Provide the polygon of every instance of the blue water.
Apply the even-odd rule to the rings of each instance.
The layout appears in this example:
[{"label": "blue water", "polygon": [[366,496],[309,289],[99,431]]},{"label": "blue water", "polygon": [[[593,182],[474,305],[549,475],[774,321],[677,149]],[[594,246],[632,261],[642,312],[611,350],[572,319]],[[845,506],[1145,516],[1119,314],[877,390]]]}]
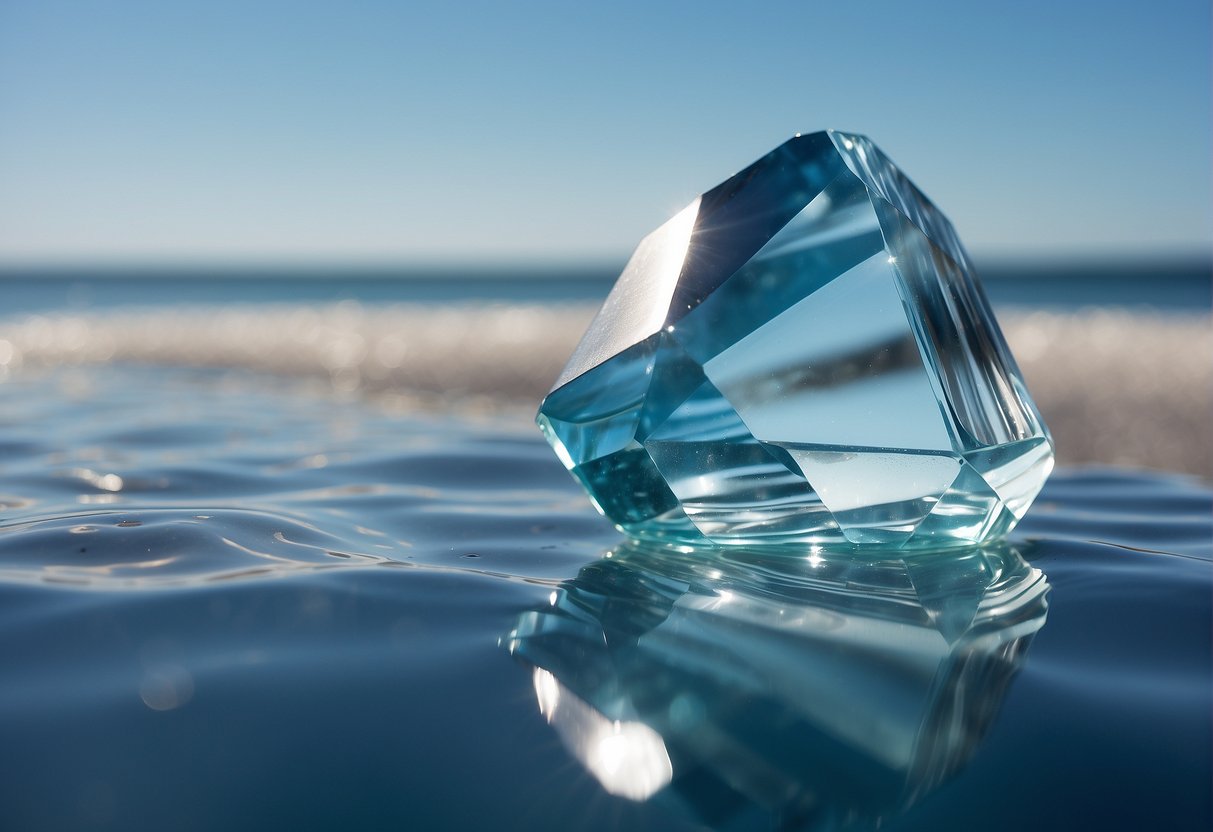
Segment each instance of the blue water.
[{"label": "blue water", "polygon": [[1008,545],[944,560],[861,562],[653,551],[629,546],[594,511],[533,429],[489,414],[425,414],[317,392],[290,379],[238,372],[105,366],[19,373],[0,385],[0,793],[4,829],[806,829],[1206,829],[1210,827],[1213,491],[1193,477],[1109,469],[1058,470]]},{"label": "blue water", "polygon": [[[606,296],[622,265],[566,268],[539,266],[532,269],[296,269],[152,268],[134,269],[0,268],[0,285],[4,299],[3,314],[178,304],[209,304],[286,302],[319,303],[354,300],[370,304],[404,302],[451,302],[471,299],[513,301],[599,301]],[[1208,261],[1184,260],[1155,262],[1047,264],[994,262],[980,271],[991,301],[998,306],[1024,306],[1065,311],[1092,306],[1175,312],[1208,313],[1213,306],[1213,279]]]}]

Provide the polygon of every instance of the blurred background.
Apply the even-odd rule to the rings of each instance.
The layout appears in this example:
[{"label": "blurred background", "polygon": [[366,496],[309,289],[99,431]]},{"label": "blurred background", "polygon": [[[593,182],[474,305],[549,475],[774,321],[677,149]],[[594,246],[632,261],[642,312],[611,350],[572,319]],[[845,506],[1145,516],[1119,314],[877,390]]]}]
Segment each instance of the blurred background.
[{"label": "blurred background", "polygon": [[467,403],[524,419],[547,388],[637,240],[683,205],[796,132],[836,127],[872,136],[950,217],[972,252],[1057,442],[1061,459],[1209,472],[1211,204],[1210,7],[1204,0],[1164,0],[1150,4],[1026,2],[995,10],[965,2],[806,4],[256,2],[0,0],[0,375],[117,361],[230,367],[321,377],[342,394],[410,396],[430,407]]}]

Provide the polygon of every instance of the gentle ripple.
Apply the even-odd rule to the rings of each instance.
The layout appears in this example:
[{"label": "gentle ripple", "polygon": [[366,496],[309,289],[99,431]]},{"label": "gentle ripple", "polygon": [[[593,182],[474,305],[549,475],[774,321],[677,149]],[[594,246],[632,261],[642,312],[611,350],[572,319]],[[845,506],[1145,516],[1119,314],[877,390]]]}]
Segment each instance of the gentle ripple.
[{"label": "gentle ripple", "polygon": [[[16,375],[0,387],[0,792],[5,829],[260,828],[560,829],[831,828],[941,829],[1208,828],[1210,817],[1210,618],[1213,494],[1193,477],[1111,469],[1059,470],[1010,544],[956,566],[700,555],[623,547],[531,429],[483,415],[416,415],[279,378],[231,371],[101,367]],[[665,748],[669,763],[620,776],[604,749],[586,746],[587,729],[627,733],[635,723],[631,750]],[[869,722],[901,741],[865,746]]]}]

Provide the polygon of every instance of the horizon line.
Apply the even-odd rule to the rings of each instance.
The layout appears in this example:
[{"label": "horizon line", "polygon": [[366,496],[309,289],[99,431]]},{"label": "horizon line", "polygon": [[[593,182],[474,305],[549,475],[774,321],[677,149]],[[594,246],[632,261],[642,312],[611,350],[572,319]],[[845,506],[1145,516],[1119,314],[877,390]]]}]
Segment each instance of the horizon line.
[{"label": "horizon line", "polygon": [[[619,272],[626,263],[627,257],[594,256],[580,259],[560,258],[433,259],[429,258],[372,260],[352,258],[225,258],[41,259],[0,259],[0,276],[12,278],[21,274],[48,276],[61,273],[93,272],[97,276],[171,274],[294,274],[300,276],[333,276],[333,272],[363,275],[500,275],[518,276],[519,272],[530,272],[536,277],[557,277],[562,275]],[[971,256],[980,272],[987,270],[1079,270],[1095,269],[1129,270],[1147,267],[1188,270],[1213,270],[1213,250],[1182,251],[1120,253],[1014,254],[988,252]]]}]

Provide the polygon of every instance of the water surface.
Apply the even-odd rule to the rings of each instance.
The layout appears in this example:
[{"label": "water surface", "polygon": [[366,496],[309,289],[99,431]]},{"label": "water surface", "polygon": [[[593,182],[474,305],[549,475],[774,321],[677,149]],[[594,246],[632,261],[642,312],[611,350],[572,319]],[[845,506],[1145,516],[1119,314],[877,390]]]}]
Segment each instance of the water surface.
[{"label": "water surface", "polygon": [[[624,262],[595,265],[457,268],[283,267],[247,268],[199,265],[192,267],[32,267],[0,266],[0,287],[4,292],[6,314],[93,310],[140,306],[294,303],[326,304],[346,300],[377,305],[387,303],[447,303],[471,300],[519,303],[546,302],[600,302],[606,297]],[[995,307],[1027,307],[1065,312],[1093,306],[1172,313],[1207,314],[1213,306],[1213,284],[1210,280],[1210,263],[1204,258],[1131,262],[980,262],[980,275]]]},{"label": "water surface", "polygon": [[1111,469],[1059,470],[1009,544],[942,560],[842,562],[827,555],[693,554],[631,547],[597,515],[533,429],[483,407],[456,414],[397,409],[264,373],[101,366],[24,371],[0,385],[0,790],[6,829],[670,829],[1209,828],[1212,493],[1193,477]]}]

